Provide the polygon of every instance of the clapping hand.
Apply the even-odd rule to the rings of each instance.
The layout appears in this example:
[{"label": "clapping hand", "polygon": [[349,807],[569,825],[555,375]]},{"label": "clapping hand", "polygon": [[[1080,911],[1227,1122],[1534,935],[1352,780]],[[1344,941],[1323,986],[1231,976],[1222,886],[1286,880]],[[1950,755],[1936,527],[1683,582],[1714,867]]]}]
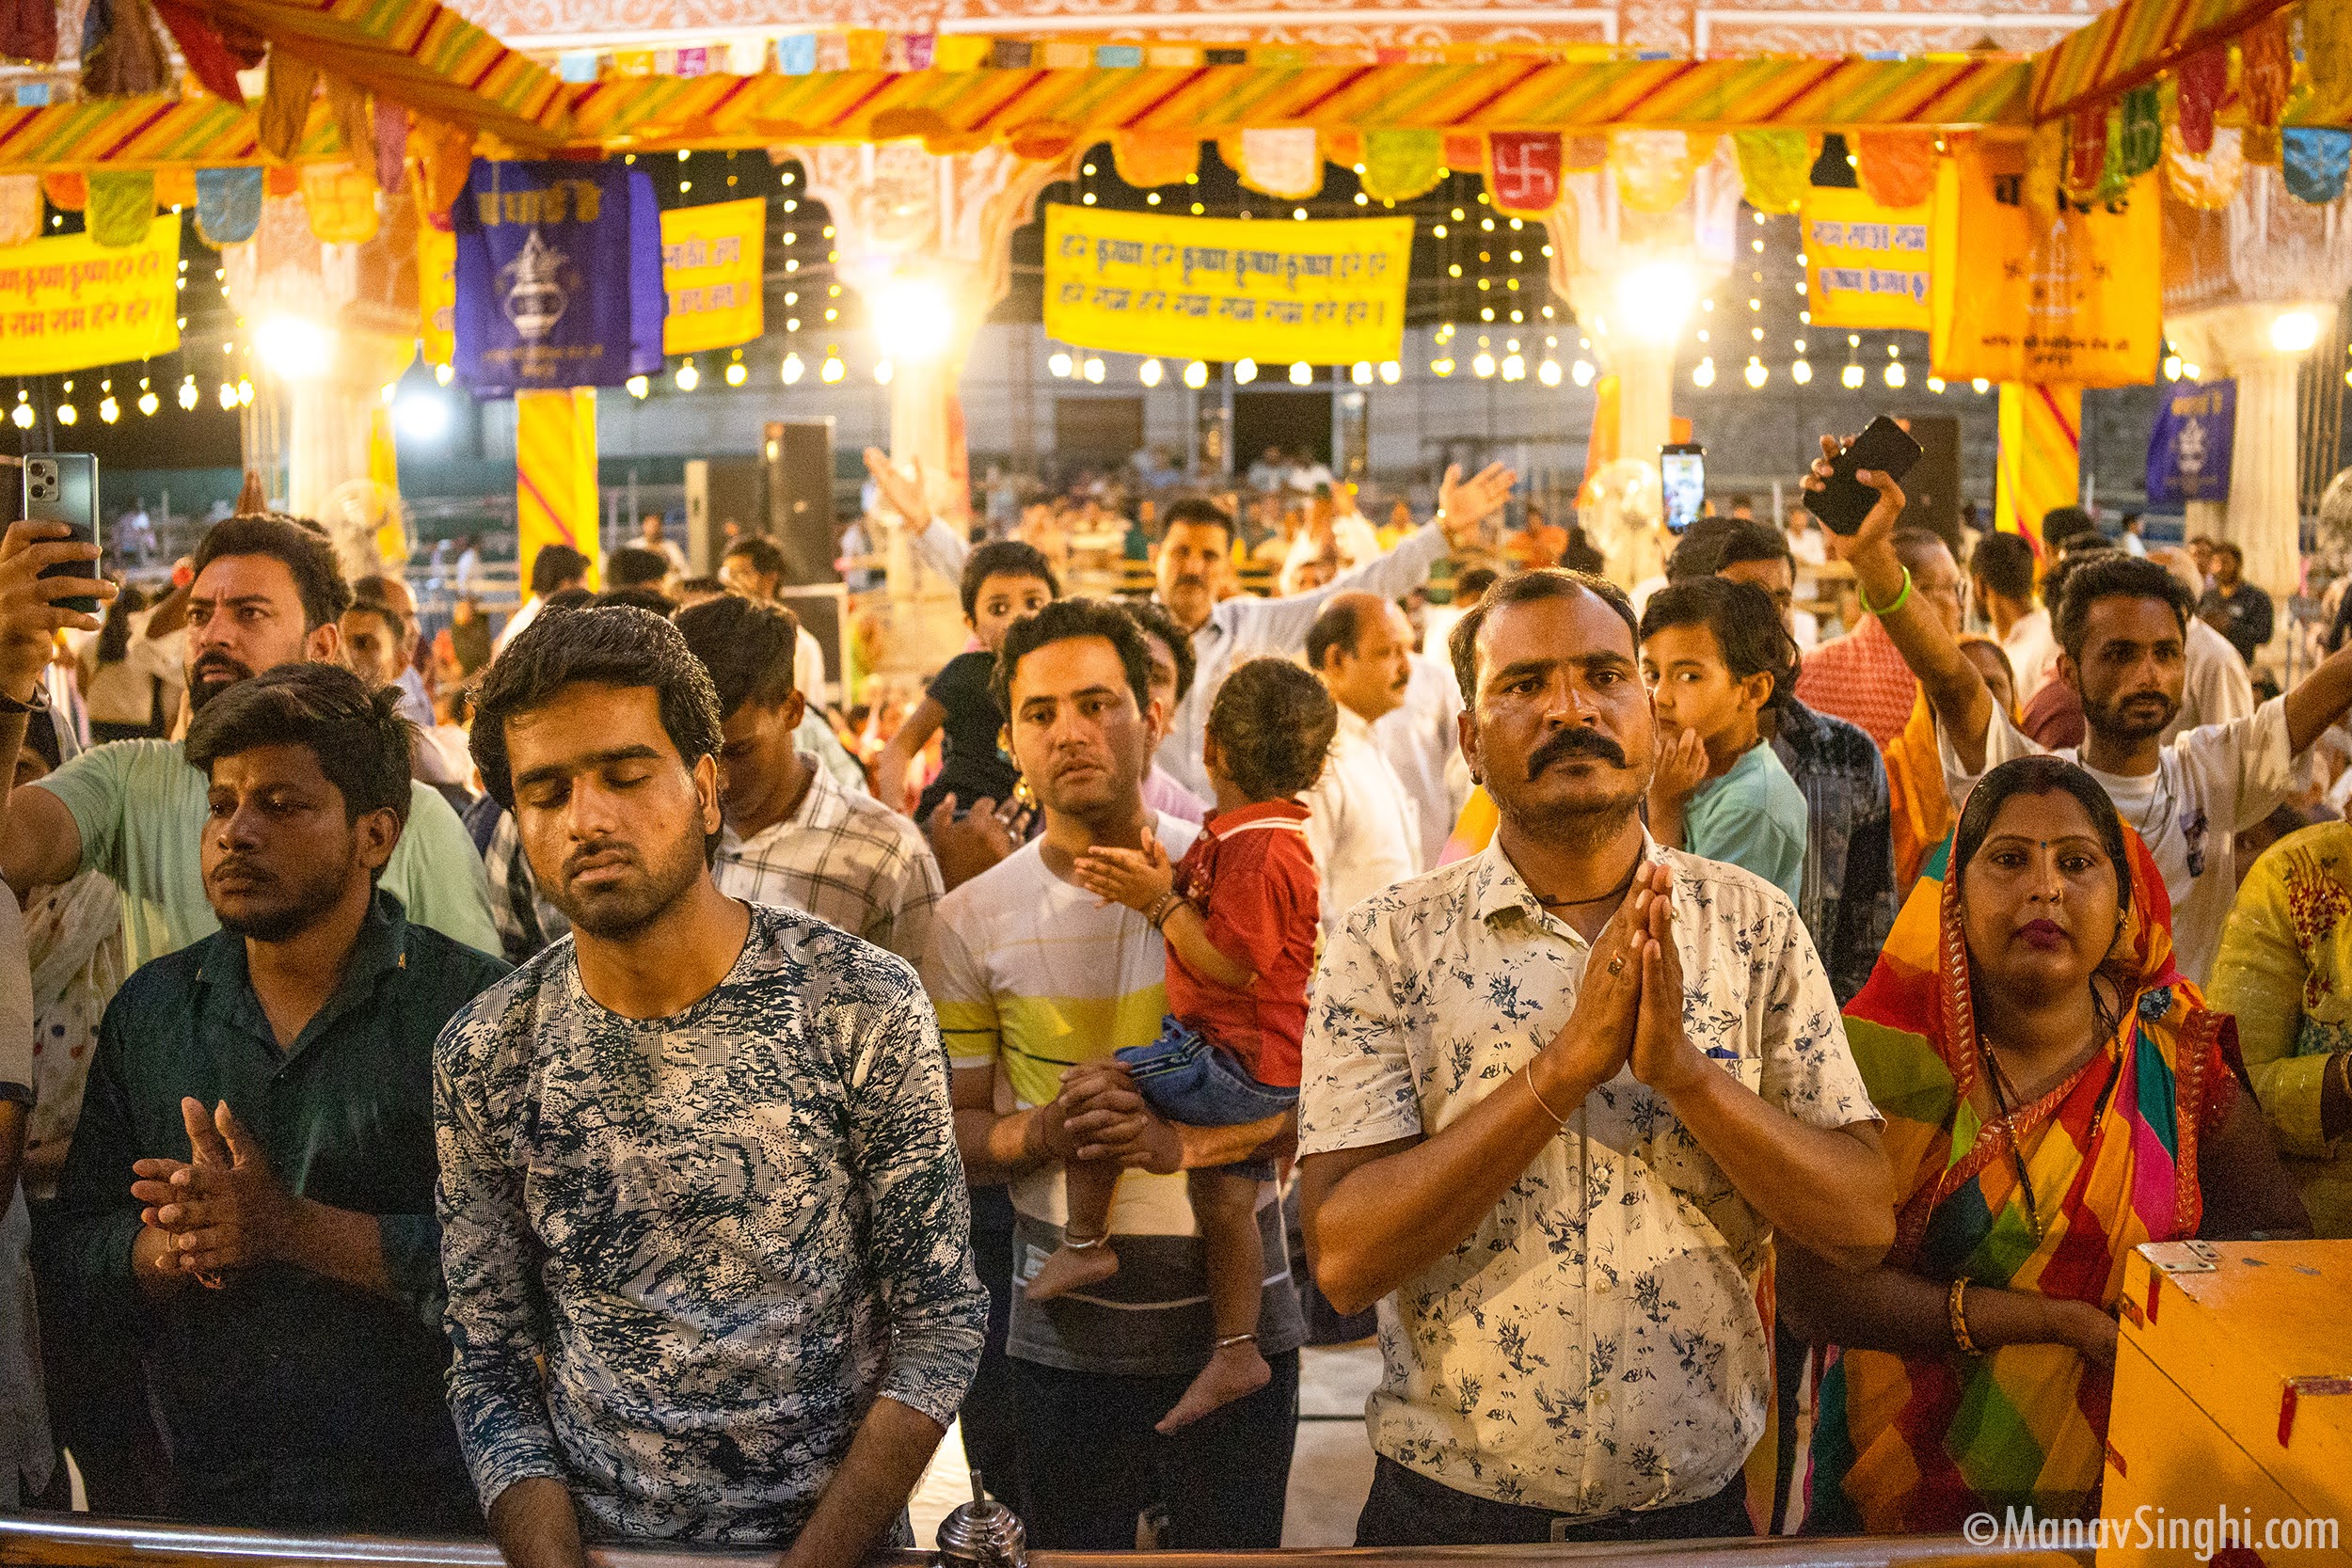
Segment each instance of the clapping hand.
[{"label": "clapping hand", "polygon": [[278,1256],[293,1224],[296,1200],[278,1181],[260,1146],[224,1100],[209,1116],[200,1101],[188,1097],[181,1104],[194,1157],[190,1162],[152,1159],[135,1163],[132,1195],[143,1204],[142,1223],[168,1234],[170,1256],[180,1271],[202,1275],[268,1261]]}]

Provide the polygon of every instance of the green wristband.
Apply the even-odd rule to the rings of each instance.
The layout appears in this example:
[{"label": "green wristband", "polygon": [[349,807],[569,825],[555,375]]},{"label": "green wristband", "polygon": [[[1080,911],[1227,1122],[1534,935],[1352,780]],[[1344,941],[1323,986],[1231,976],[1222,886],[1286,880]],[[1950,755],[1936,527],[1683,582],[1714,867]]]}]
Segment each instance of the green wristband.
[{"label": "green wristband", "polygon": [[1892,603],[1883,609],[1872,607],[1857,578],[1855,585],[1857,601],[1864,611],[1883,619],[1893,614],[1906,603],[1913,591],[1913,578],[1908,568],[1904,566],[1902,588]]}]

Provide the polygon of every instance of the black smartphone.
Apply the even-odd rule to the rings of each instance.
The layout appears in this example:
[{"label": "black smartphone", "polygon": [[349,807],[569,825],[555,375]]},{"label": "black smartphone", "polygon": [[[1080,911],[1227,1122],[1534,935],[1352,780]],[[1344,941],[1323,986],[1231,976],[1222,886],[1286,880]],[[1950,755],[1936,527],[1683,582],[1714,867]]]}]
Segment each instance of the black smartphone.
[{"label": "black smartphone", "polygon": [[[97,459],[89,453],[56,453],[24,458],[22,472],[22,515],[27,520],[63,522],[72,529],[74,542],[101,545]],[[79,562],[56,564],[40,572],[40,578],[91,578],[99,576],[102,562]],[[55,601],[61,607],[87,614],[98,613],[98,600],[84,596]]]},{"label": "black smartphone", "polygon": [[1852,477],[1860,468],[1885,472],[1899,482],[1920,457],[1923,449],[1890,417],[1883,415],[1876,418],[1833,463],[1834,473],[1821,490],[1805,492],[1804,504],[1828,530],[1842,536],[1854,534],[1878,499],[1878,492]]},{"label": "black smartphone", "polygon": [[1660,466],[1665,524],[1671,532],[1681,533],[1700,517],[1706,498],[1704,447],[1697,443],[1674,443],[1660,448]]}]

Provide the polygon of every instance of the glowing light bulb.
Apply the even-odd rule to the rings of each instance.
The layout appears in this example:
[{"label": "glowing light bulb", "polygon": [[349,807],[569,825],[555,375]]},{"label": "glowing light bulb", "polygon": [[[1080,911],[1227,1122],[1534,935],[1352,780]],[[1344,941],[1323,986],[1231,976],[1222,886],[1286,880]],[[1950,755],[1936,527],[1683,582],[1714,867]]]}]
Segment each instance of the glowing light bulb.
[{"label": "glowing light bulb", "polygon": [[1547,388],[1557,388],[1563,379],[1561,368],[1555,360],[1545,358],[1538,367],[1537,377],[1540,384]]},{"label": "glowing light bulb", "polygon": [[1450,356],[1432,360],[1429,365],[1433,374],[1440,378],[1450,377],[1455,368],[1455,361]]},{"label": "glowing light bulb", "polygon": [[2316,343],[2319,328],[2318,319],[2312,311],[2293,310],[2280,314],[2272,323],[2270,336],[2273,348],[2282,354],[2298,354],[2309,350]]},{"label": "glowing light bulb", "polygon": [[1753,389],[1759,389],[1765,385],[1769,375],[1769,370],[1756,357],[1752,356],[1743,373],[1747,385]]},{"label": "glowing light bulb", "polygon": [[780,368],[780,376],[784,385],[790,386],[797,385],[805,373],[805,365],[795,351],[787,355]]},{"label": "glowing light bulb", "polygon": [[1571,364],[1570,374],[1575,385],[1580,388],[1587,387],[1593,382],[1597,370],[1589,360],[1580,357]]},{"label": "glowing light bulb", "polygon": [[828,385],[839,384],[846,376],[846,366],[837,355],[829,355],[822,364],[819,371],[820,381]]},{"label": "glowing light bulb", "polygon": [[1990,388],[1990,382],[1984,378],[1974,378],[1971,383],[1973,390],[1979,395],[1985,394]]},{"label": "glowing light bulb", "polygon": [[646,375],[631,375],[625,384],[627,391],[635,399],[642,400],[649,396],[650,381]]},{"label": "glowing light bulb", "polygon": [[1236,384],[1247,385],[1254,381],[1258,372],[1258,367],[1253,358],[1246,356],[1233,364],[1233,376]]},{"label": "glowing light bulb", "polygon": [[1864,384],[1865,372],[1860,365],[1849,363],[1841,372],[1841,384],[1848,388],[1858,388]]},{"label": "glowing light bulb", "polygon": [[1148,358],[1138,366],[1138,379],[1145,388],[1157,388],[1162,382],[1165,369],[1157,358]]},{"label": "glowing light bulb", "polygon": [[1065,378],[1071,375],[1073,367],[1072,356],[1067,353],[1058,351],[1049,356],[1048,365],[1049,372],[1058,378]]},{"label": "glowing light bulb", "polygon": [[233,409],[238,406],[237,392],[236,387],[232,383],[223,382],[219,388],[218,398],[221,407],[225,410]]},{"label": "glowing light bulb", "polygon": [[1313,377],[1312,368],[1304,361],[1295,361],[1289,368],[1288,378],[1293,385],[1303,386],[1311,384]]},{"label": "glowing light bulb", "polygon": [[1799,386],[1808,385],[1814,376],[1808,361],[1803,358],[1797,358],[1792,364],[1790,370],[1792,380]]},{"label": "glowing light bulb", "polygon": [[10,412],[10,420],[20,430],[29,430],[35,422],[36,416],[29,403],[20,403]]},{"label": "glowing light bulb", "polygon": [[56,418],[61,424],[72,426],[77,422],[78,413],[73,404],[69,402],[59,404],[56,410]]},{"label": "glowing light bulb", "polygon": [[1106,369],[1104,361],[1098,356],[1090,356],[1087,361],[1084,368],[1084,378],[1090,384],[1100,385],[1104,378]]},{"label": "glowing light bulb", "polygon": [[192,378],[183,381],[178,389],[177,398],[180,406],[186,411],[193,411],[200,400],[200,392]]},{"label": "glowing light bulb", "polygon": [[748,369],[740,360],[730,362],[726,369],[724,374],[727,385],[732,388],[739,388],[744,385],[748,377]]},{"label": "glowing light bulb", "polygon": [[1378,374],[1384,384],[1393,386],[1399,383],[1402,372],[1401,364],[1395,360],[1385,360],[1378,366]]},{"label": "glowing light bulb", "polygon": [[1360,360],[1354,363],[1350,371],[1350,379],[1353,384],[1359,386],[1370,386],[1374,380],[1374,367],[1369,360]]},{"label": "glowing light bulb", "polygon": [[446,363],[435,365],[434,373],[437,384],[445,387],[451,385],[453,379],[453,367]]},{"label": "glowing light bulb", "polygon": [[692,360],[689,359],[680,365],[675,374],[675,384],[681,392],[691,392],[698,387],[700,379],[699,370]]},{"label": "glowing light bulb", "polygon": [[1926,385],[1931,392],[1939,395],[1947,390],[1947,383],[1939,376],[1930,375]]},{"label": "glowing light bulb", "polygon": [[1204,361],[1195,360],[1187,365],[1183,373],[1183,383],[1189,388],[1196,390],[1205,388],[1208,380],[1208,368]]},{"label": "glowing light bulb", "polygon": [[1890,361],[1884,369],[1883,377],[1886,385],[1891,388],[1901,388],[1906,383],[1906,372],[1900,361]]},{"label": "glowing light bulb", "polygon": [[1694,386],[1703,389],[1712,387],[1716,378],[1716,372],[1711,356],[1702,359],[1692,372],[1692,378]]},{"label": "glowing light bulb", "polygon": [[1526,365],[1524,357],[1520,354],[1514,353],[1507,356],[1502,362],[1502,378],[1507,382],[1514,382],[1524,379],[1526,374]]},{"label": "glowing light bulb", "polygon": [[895,366],[891,360],[884,358],[877,361],[872,372],[876,384],[885,386],[890,385],[895,375]]},{"label": "glowing light bulb", "polygon": [[1496,362],[1491,354],[1483,351],[1474,356],[1470,366],[1474,374],[1480,378],[1489,378],[1493,376],[1497,368]]},{"label": "glowing light bulb", "polygon": [[2178,381],[2182,375],[2184,363],[2179,354],[2169,354],[2162,362],[2163,372],[2168,380]]}]

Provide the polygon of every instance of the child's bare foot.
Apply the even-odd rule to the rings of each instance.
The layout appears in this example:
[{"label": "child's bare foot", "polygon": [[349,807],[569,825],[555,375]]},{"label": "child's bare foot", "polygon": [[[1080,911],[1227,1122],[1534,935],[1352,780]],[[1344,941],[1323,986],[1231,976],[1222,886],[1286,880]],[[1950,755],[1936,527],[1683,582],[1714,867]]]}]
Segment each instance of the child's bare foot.
[{"label": "child's bare foot", "polygon": [[1173,1433],[1224,1405],[1252,1394],[1269,1384],[1271,1369],[1253,1342],[1246,1341],[1217,1350],[1189,1386],[1178,1404],[1154,1429],[1162,1434]]},{"label": "child's bare foot", "polygon": [[1025,1286],[1025,1294],[1032,1301],[1045,1301],[1099,1283],[1117,1275],[1120,1264],[1116,1254],[1106,1241],[1084,1248],[1065,1243],[1052,1254]]}]

